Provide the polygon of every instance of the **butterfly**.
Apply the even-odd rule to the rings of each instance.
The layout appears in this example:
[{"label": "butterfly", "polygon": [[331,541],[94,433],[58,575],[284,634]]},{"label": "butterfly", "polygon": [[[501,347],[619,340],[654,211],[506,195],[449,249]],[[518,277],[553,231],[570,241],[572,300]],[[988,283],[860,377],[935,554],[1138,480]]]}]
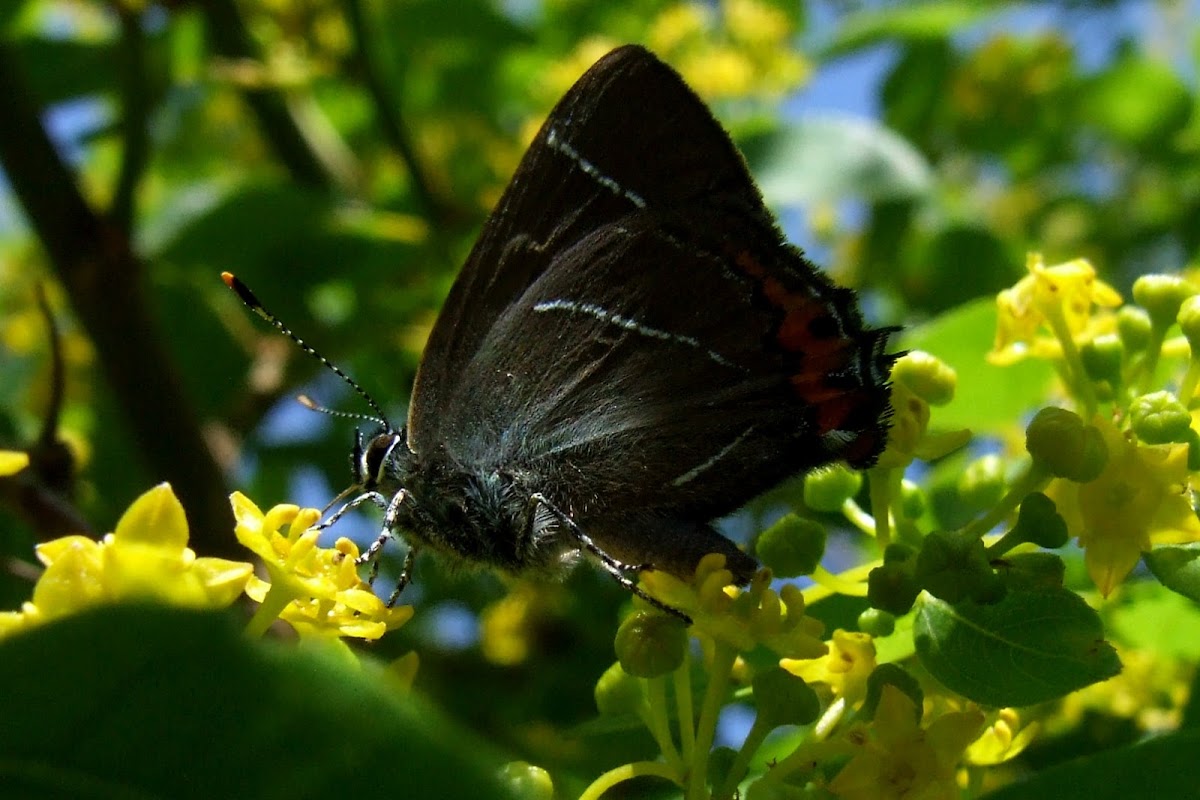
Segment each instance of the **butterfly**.
[{"label": "butterfly", "polygon": [[[365,502],[384,510],[383,530],[363,559],[374,559],[388,538],[400,533],[409,545],[395,600],[424,548],[461,561],[524,575],[559,576],[588,556],[633,593],[686,620],[685,614],[647,595],[630,576],[652,568],[687,578],[707,553],[721,553],[737,582],[749,581],[758,564],[711,525],[790,476],[839,459],[859,468],[871,465],[886,443],[892,356],[885,351],[890,330],[866,328],[851,290],[836,286],[782,237],[734,144],[711,113],[676,72],[643,47],[628,45],[612,51],[593,65],[554,107],[485,224],[432,329],[414,384],[406,426],[395,427],[365,391],[337,370],[370,404],[376,431],[357,435],[352,456],[353,485],[338,497],[346,502],[322,526]],[[235,277],[225,276],[244,301],[294,338]]]}]

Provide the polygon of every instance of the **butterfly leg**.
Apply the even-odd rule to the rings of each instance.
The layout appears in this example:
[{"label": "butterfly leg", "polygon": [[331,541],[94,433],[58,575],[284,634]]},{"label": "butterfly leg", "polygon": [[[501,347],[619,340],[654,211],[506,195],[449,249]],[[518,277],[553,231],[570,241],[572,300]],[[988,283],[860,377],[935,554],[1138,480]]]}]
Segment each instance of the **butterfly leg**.
[{"label": "butterfly leg", "polygon": [[416,547],[410,545],[405,557],[403,565],[396,586],[387,603],[388,608],[393,608],[400,595],[411,579],[418,550]]},{"label": "butterfly leg", "polygon": [[321,531],[332,527],[346,513],[356,508],[360,505],[369,500],[373,502],[381,508],[386,508],[387,503],[383,496],[377,492],[367,492],[357,497],[353,500],[345,504],[326,520],[312,527],[311,530]]},{"label": "butterfly leg", "polygon": [[[362,555],[358,558],[356,563],[360,565],[368,562],[372,564],[368,580],[368,584],[373,586],[379,571],[379,561],[378,556],[388,540],[392,538],[392,530],[397,524],[400,508],[408,494],[406,490],[400,489],[386,505],[382,528],[377,538]],[[378,505],[384,507],[382,495],[371,492],[379,498]]]},{"label": "butterfly leg", "polygon": [[687,625],[691,626],[692,620],[687,614],[660,601],[643,591],[634,581],[629,578],[627,573],[655,569],[652,564],[629,565],[616,559],[599,547],[570,516],[560,509],[541,493],[534,493],[530,498],[529,502],[532,507],[542,506],[567,528],[583,548],[597,558],[605,569],[624,588],[653,606],[681,620]]}]

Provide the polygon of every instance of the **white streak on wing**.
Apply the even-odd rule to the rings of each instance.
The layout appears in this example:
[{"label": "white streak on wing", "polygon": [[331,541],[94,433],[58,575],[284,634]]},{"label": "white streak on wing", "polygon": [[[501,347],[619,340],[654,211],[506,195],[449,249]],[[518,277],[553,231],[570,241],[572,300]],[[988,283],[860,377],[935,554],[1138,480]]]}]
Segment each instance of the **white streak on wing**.
[{"label": "white streak on wing", "polygon": [[693,337],[664,331],[644,325],[634,320],[613,313],[595,304],[578,302],[564,299],[555,299],[536,303],[533,308],[534,312],[564,311],[592,316],[600,320],[647,337],[682,344],[703,351],[709,359],[723,366],[743,371],[748,371],[714,351],[703,348],[699,340]]},{"label": "white streak on wing", "polygon": [[830,453],[838,453],[858,439],[858,434],[852,431],[848,431],[839,429],[835,429],[825,432],[821,437],[822,442]]},{"label": "white streak on wing", "polygon": [[617,181],[605,175],[591,162],[586,159],[568,143],[560,139],[556,128],[551,128],[548,133],[546,141],[548,146],[552,149],[563,154],[577,164],[582,171],[598,183],[617,195],[624,197],[638,208],[646,208],[646,201],[640,195],[624,187]]},{"label": "white streak on wing", "polygon": [[673,486],[681,486],[693,480],[726,456],[742,443],[753,431],[755,426],[751,425],[739,436],[713,456],[672,481]]}]

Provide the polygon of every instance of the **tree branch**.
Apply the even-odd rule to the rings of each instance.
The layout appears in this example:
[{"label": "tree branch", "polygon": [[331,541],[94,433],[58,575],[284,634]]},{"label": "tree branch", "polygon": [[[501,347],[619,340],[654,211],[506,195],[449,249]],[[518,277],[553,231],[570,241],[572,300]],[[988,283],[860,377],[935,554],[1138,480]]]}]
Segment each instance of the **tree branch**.
[{"label": "tree branch", "polygon": [[144,293],[144,263],[133,254],[127,233],[88,206],[77,187],[74,175],[61,159],[42,124],[39,109],[9,47],[0,40],[0,97],[5,98],[5,122],[0,127],[0,162],[73,305],[76,314],[95,347],[111,390],[126,414],[126,422],[148,469],[156,479],[170,480],[188,512],[195,548],[212,554],[230,554],[239,552],[231,533],[233,522],[221,473],[203,440],[195,413],[168,354]]}]

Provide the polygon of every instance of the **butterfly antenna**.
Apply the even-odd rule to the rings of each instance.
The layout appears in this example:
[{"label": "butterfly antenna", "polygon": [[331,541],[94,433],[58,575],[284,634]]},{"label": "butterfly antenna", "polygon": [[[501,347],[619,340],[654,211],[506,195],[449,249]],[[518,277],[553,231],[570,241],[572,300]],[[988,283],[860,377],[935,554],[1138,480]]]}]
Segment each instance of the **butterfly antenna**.
[{"label": "butterfly antenna", "polygon": [[314,401],[306,395],[299,395],[296,398],[299,403],[310,410],[329,415],[334,417],[361,420],[378,423],[382,422],[386,425],[386,421],[370,415],[333,409],[319,404]]},{"label": "butterfly antenna", "polygon": [[298,345],[302,350],[315,358],[332,371],[353,389],[367,404],[377,417],[334,411],[306,402],[307,397],[300,401],[309,407],[336,416],[367,419],[381,424],[389,431],[394,430],[377,402],[352,378],[299,337],[278,318],[265,308],[249,288],[232,273],[222,271],[221,276],[226,285],[235,292],[245,305]]}]

